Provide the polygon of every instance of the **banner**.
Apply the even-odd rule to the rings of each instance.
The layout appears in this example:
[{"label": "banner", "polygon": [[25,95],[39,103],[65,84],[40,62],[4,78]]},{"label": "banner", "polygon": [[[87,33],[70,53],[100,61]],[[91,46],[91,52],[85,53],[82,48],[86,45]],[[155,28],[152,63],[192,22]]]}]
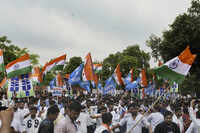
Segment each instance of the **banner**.
[{"label": "banner", "polygon": [[7,95],[8,93],[8,98],[16,97],[18,98],[22,98],[27,97],[34,96],[34,92],[32,82],[30,79],[30,78],[29,74],[24,74],[18,77],[15,77],[8,80],[8,90]]}]

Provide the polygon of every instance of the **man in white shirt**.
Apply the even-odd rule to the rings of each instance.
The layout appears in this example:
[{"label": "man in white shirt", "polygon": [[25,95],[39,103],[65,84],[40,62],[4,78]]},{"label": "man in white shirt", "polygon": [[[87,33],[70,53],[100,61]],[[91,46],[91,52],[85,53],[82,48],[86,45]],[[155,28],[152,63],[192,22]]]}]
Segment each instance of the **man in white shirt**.
[{"label": "man in white shirt", "polygon": [[37,115],[37,107],[32,107],[28,110],[30,110],[30,115],[26,118],[24,119],[23,124],[25,131],[22,133],[37,133],[38,131],[39,126],[41,122],[41,119],[38,117],[37,117],[36,113]]},{"label": "man in white shirt", "polygon": [[180,132],[183,133],[184,129],[183,121],[182,116],[182,112],[181,108],[175,108],[174,112],[175,110],[175,113],[172,118],[172,122],[176,123],[180,129]]},{"label": "man in white shirt", "polygon": [[156,126],[162,122],[164,121],[164,117],[160,112],[159,113],[160,109],[159,105],[155,105],[153,109],[154,112],[149,115],[147,119],[150,123],[152,128],[152,132],[154,132]]},{"label": "man in white shirt", "polygon": [[192,123],[191,123],[189,128],[187,129],[186,133],[200,133],[200,111],[199,109],[196,113],[196,118],[195,115],[193,107],[195,100],[192,100],[191,103],[189,110],[189,114],[192,121]]}]

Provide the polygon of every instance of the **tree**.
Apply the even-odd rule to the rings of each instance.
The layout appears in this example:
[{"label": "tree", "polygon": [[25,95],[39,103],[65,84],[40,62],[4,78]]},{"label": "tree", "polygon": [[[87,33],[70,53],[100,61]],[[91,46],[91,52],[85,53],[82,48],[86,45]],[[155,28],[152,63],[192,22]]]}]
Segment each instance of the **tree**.
[{"label": "tree", "polygon": [[83,62],[81,57],[71,57],[69,61],[66,65],[66,66],[63,71],[64,73],[69,74],[73,72],[78,66],[81,66],[79,65],[83,63]]},{"label": "tree", "polygon": [[2,36],[1,38],[0,36],[0,49],[2,49],[4,53],[3,52],[4,56],[4,64],[6,65],[12,61],[18,58],[26,53],[28,53],[30,56],[31,62],[34,66],[35,65],[39,64],[38,57],[39,59],[39,55],[35,54],[30,54],[30,51],[26,48],[24,48],[22,49],[15,45],[11,44],[11,41],[7,39],[7,37],[6,36]]},{"label": "tree", "polygon": [[169,26],[169,30],[167,30],[162,33],[162,37],[157,37],[153,35],[147,40],[147,45],[151,48],[153,52],[152,53],[153,57],[157,58],[157,57],[161,56],[164,61],[165,62],[177,56],[189,45],[191,50],[193,54],[197,54],[197,55],[196,59],[191,68],[190,73],[186,78],[185,82],[181,85],[181,87],[184,91],[189,89],[194,91],[198,87],[200,86],[200,82],[198,82],[198,78],[200,74],[200,1],[198,0],[192,0],[191,5],[191,6],[186,13],[177,16],[173,23]]}]

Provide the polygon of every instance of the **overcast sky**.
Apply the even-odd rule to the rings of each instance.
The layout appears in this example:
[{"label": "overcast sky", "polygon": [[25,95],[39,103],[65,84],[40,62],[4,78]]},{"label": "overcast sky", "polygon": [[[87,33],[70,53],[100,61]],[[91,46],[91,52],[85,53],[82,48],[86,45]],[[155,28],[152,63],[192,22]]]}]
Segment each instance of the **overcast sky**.
[{"label": "overcast sky", "polygon": [[[134,44],[139,44],[143,50],[150,51],[150,49],[145,46],[145,42],[152,33],[160,36],[163,31],[168,28],[168,25],[171,24],[177,15],[187,11],[187,8],[190,7],[190,0],[14,0],[3,0],[0,5],[0,36],[6,35],[12,42],[22,48],[26,47],[31,50],[32,53],[36,53],[40,55],[40,63],[43,64],[51,59],[66,53],[68,57],[68,59],[73,56],[78,56],[85,57],[88,52],[91,52],[93,60],[101,61],[110,54],[124,49],[128,46]],[[153,66],[156,64],[151,61],[151,65]]]}]

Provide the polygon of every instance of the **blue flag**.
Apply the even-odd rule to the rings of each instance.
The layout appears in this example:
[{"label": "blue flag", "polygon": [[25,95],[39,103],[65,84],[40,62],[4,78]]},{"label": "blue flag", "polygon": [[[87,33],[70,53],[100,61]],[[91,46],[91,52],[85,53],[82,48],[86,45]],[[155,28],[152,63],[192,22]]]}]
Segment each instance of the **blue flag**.
[{"label": "blue flag", "polygon": [[83,82],[79,82],[80,87],[86,89],[89,93],[91,91],[90,86],[90,82],[88,81],[81,81]]},{"label": "blue flag", "polygon": [[101,83],[99,81],[97,87],[100,93],[103,94],[103,87]]},{"label": "blue flag", "polygon": [[56,78],[54,78],[54,79],[50,81],[49,85],[51,89],[55,87],[56,85]]},{"label": "blue flag", "polygon": [[140,78],[137,78],[137,80],[132,82],[127,85],[126,85],[125,89],[127,90],[136,89],[139,87],[139,84],[141,80]]},{"label": "blue flag", "polygon": [[125,85],[129,85],[127,84],[131,83],[131,74],[130,72],[124,80]]},{"label": "blue flag", "polygon": [[74,70],[70,75],[68,82],[72,85],[75,85],[80,83],[81,81],[82,72],[83,68],[84,65],[82,64]]},{"label": "blue flag", "polygon": [[111,77],[107,79],[104,87],[103,94],[106,94],[112,91],[112,92],[116,89],[116,85],[115,80],[114,82],[112,75]]}]

